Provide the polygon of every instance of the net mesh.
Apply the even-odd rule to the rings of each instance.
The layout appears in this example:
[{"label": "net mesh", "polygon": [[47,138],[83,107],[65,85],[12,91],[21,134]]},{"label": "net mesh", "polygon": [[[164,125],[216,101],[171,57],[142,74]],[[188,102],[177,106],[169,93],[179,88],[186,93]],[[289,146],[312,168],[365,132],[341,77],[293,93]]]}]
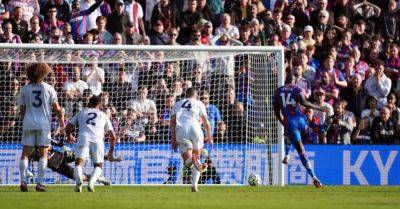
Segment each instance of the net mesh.
[{"label": "net mesh", "polygon": [[[64,109],[66,118],[70,118],[85,106],[91,94],[100,95],[104,104],[101,109],[109,115],[119,140],[116,146],[115,156],[122,156],[123,162],[104,162],[103,175],[114,184],[183,184],[190,183],[190,169],[184,167],[179,153],[171,150],[169,132],[169,121],[173,104],[183,98],[184,89],[192,86],[200,90],[200,99],[208,105],[207,111],[215,141],[214,145],[206,144],[202,159],[209,165],[208,170],[202,174],[200,182],[206,184],[247,184],[247,176],[252,173],[260,175],[262,184],[278,184],[278,144],[277,121],[274,116],[272,102],[273,92],[278,84],[278,51],[230,51],[106,50],[82,50],[20,49],[0,49],[0,179],[3,184],[19,184],[19,159],[21,151],[21,121],[18,115],[19,110],[18,99],[21,88],[28,82],[23,72],[29,63],[41,61],[48,63],[54,72],[46,78],[46,82],[54,86],[57,92],[59,102]],[[52,138],[59,143],[64,143],[63,149],[54,145],[54,150],[71,154],[56,163],[58,170],[63,169],[68,174],[73,167],[73,146],[67,143],[63,132],[58,129],[57,120],[53,115],[52,126]],[[49,184],[67,184],[75,182],[51,169],[47,169],[45,182]],[[29,169],[32,173],[36,173],[36,160],[32,155]],[[92,167],[89,159],[84,171],[90,174]]]}]

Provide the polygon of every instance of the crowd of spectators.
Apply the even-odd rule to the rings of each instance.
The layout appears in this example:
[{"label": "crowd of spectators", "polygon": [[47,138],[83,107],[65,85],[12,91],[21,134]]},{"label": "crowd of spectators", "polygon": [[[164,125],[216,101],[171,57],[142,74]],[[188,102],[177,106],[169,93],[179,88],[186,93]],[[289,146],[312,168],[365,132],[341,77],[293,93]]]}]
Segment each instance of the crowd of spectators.
[{"label": "crowd of spectators", "polygon": [[[269,9],[259,0],[85,0],[3,0],[0,5],[0,43],[73,44],[162,45],[273,46],[283,46],[285,50],[285,71],[296,76],[295,83],[304,90],[304,94],[311,102],[329,107],[330,111],[326,112],[304,109],[310,125],[303,138],[305,143],[352,144],[389,144],[400,143],[400,110],[399,106],[400,86],[400,59],[399,55],[400,33],[400,13],[396,0],[372,0],[368,1],[346,0],[278,0]],[[216,142],[244,142],[246,125],[246,105],[249,101],[249,75],[246,57],[231,56],[222,58],[180,62],[164,61],[164,52],[149,52],[155,60],[135,63],[101,63],[91,54],[91,62],[82,65],[64,64],[52,64],[54,72],[47,81],[55,86],[68,118],[84,107],[90,95],[101,95],[104,104],[103,109],[110,117],[122,141],[150,142],[168,142],[168,126],[173,104],[181,98],[186,88],[193,86],[201,91],[201,99],[206,106]],[[15,141],[19,134],[20,122],[18,115],[18,96],[21,88],[27,81],[21,70],[25,63],[3,62],[0,66],[0,115],[2,123],[0,127],[1,140]],[[76,60],[80,58],[79,54],[65,53],[65,60]],[[53,134],[58,134],[55,122]]]}]

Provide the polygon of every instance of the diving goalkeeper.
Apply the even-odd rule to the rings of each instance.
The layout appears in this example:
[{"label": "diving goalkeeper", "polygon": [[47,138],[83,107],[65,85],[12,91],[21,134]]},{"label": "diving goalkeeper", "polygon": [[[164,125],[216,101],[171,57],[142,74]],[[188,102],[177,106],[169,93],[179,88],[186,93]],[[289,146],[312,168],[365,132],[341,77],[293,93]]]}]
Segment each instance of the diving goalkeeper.
[{"label": "diving goalkeeper", "polygon": [[[74,179],[74,168],[68,164],[75,161],[75,152],[71,150],[64,145],[62,141],[57,141],[53,139],[51,143],[52,146],[49,150],[48,168],[55,172],[65,176],[70,179]],[[29,157],[30,162],[34,162],[39,160],[39,156],[38,149],[34,149]],[[99,176],[98,182],[104,185],[109,185],[112,183],[108,179],[103,176]],[[108,155],[103,158],[112,162],[119,162],[123,160],[119,158],[108,159]],[[85,174],[84,172],[83,177],[83,181],[89,181],[90,177],[90,174]],[[25,178],[33,177],[33,174],[27,171]],[[52,147],[62,147],[61,150],[56,150]]]}]

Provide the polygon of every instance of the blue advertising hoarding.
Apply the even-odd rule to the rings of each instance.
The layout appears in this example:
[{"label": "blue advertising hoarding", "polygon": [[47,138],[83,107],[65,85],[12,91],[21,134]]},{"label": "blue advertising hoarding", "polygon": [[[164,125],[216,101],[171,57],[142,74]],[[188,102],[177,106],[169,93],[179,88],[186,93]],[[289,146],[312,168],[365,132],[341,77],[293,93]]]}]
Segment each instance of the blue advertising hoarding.
[{"label": "blue advertising hoarding", "polygon": [[[361,145],[357,146],[329,145],[306,145],[307,155],[319,179],[326,185],[400,185],[400,146],[396,145],[388,146],[381,146]],[[179,152],[172,152],[169,145],[130,144],[126,143],[116,146],[116,155],[123,156],[124,161],[120,163],[105,162],[103,171],[105,176],[109,178],[115,184],[163,184],[168,178],[168,166],[175,165],[179,171],[183,170]],[[269,169],[271,165],[277,165],[276,146],[267,150],[267,145],[217,144],[207,148],[222,184],[246,184],[247,174],[254,173],[261,175],[263,184],[270,184],[269,179],[277,179],[277,172]],[[0,177],[3,184],[19,184],[19,170],[20,144],[0,143]],[[296,152],[292,150],[289,163],[285,168],[285,184],[311,184],[312,180],[306,173]],[[73,183],[73,181],[59,175],[55,175],[49,168],[46,175],[46,183]],[[177,172],[173,183],[182,183],[182,172]],[[85,170],[91,172],[91,164],[87,163]],[[267,153],[271,153],[271,157],[267,158]],[[35,162],[31,169],[35,171]],[[269,164],[267,159],[272,160]]]}]

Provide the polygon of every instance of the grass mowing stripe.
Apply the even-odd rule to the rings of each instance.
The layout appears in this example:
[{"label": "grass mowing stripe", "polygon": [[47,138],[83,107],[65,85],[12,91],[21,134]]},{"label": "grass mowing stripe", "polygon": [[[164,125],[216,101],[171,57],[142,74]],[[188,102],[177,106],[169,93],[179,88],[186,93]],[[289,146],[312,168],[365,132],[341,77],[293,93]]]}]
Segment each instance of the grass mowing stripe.
[{"label": "grass mowing stripe", "polygon": [[400,208],[400,187],[376,186],[327,186],[322,189],[318,190],[311,186],[265,187],[249,187],[245,186],[235,187],[200,187],[200,192],[196,193],[190,193],[190,187],[170,187],[166,186],[154,187],[155,186],[122,187],[114,186],[110,187],[96,186],[96,193],[88,193],[85,187],[83,193],[75,193],[73,187],[62,186],[64,187],[48,187],[49,192],[43,193],[34,192],[34,187],[29,187],[30,192],[26,193],[22,193],[18,191],[19,187],[0,187],[0,209],[24,208],[28,209],[32,208],[49,209],[61,208],[66,209],[73,208],[94,209],[111,208],[115,209],[130,208],[153,208],[158,209],[165,208],[178,209],[183,208],[194,209],[198,208],[207,209],[211,208],[232,209],[283,208],[310,209],[314,209],[330,208],[334,209],[341,208],[349,209],[358,208],[362,209],[369,208]]}]

